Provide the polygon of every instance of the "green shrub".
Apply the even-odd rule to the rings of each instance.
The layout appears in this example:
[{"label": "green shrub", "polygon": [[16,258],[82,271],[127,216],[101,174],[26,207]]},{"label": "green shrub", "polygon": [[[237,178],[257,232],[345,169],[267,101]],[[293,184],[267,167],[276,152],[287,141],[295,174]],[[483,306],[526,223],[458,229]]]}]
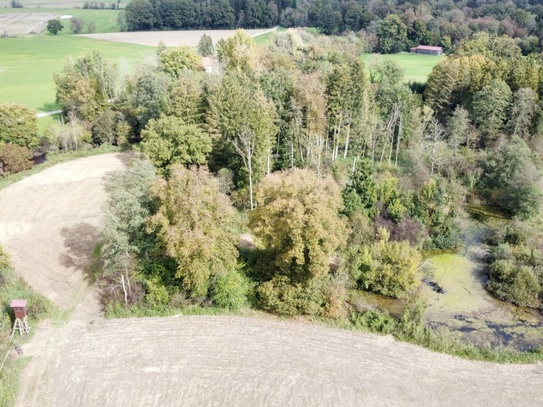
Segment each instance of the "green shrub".
[{"label": "green shrub", "polygon": [[352,268],[353,276],[354,280],[359,282],[364,289],[379,293],[387,296],[396,297],[404,294],[417,286],[420,280],[419,266],[422,260],[421,254],[407,242],[397,242],[389,241],[389,234],[385,229],[379,228],[380,240],[371,245],[363,246],[354,260],[357,266]]},{"label": "green shrub", "polygon": [[350,315],[350,319],[353,325],[357,328],[379,333],[388,334],[393,333],[396,328],[396,322],[392,316],[386,312],[377,310],[370,310],[366,311],[353,313]]},{"label": "green shrub", "polygon": [[426,346],[431,336],[431,331],[426,325],[424,317],[427,305],[425,301],[419,297],[412,297],[408,302],[400,319],[396,336],[402,339],[407,339],[412,340],[421,345]]},{"label": "green shrub", "polygon": [[168,292],[166,288],[158,277],[154,276],[145,279],[145,286],[146,294],[145,298],[147,303],[153,307],[165,305],[169,302],[169,296]]},{"label": "green shrub", "polygon": [[524,265],[520,265],[513,260],[507,260],[503,259],[494,261],[490,266],[490,278],[487,284],[487,289],[498,298],[521,306],[537,306],[539,302],[538,297],[541,291],[541,286],[536,275],[533,268]]},{"label": "green shrub", "polygon": [[30,169],[33,165],[32,161],[32,154],[30,150],[26,147],[22,146],[18,146],[10,143],[0,144],[0,160],[3,164],[3,168],[4,172],[9,173],[16,173]]},{"label": "green shrub", "polygon": [[238,309],[248,304],[248,297],[252,289],[250,280],[240,272],[236,270],[233,270],[223,276],[218,277],[213,289],[213,293],[212,297],[213,303],[219,307],[231,309]]},{"label": "green shrub", "polygon": [[288,277],[279,275],[270,280],[260,285],[257,290],[259,298],[259,304],[261,308],[267,311],[281,315],[288,316],[292,316],[300,314],[313,315],[317,315],[320,311],[325,301],[322,288],[320,290],[317,284],[305,283],[293,283]]}]

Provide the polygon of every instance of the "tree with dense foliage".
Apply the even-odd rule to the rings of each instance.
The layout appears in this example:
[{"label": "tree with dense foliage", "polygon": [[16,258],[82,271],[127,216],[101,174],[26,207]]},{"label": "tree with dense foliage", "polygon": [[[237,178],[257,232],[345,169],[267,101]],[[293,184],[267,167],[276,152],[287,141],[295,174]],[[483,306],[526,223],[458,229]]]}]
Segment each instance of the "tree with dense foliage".
[{"label": "tree with dense foliage", "polygon": [[199,71],[186,71],[181,73],[171,85],[167,101],[164,106],[164,112],[169,115],[173,115],[182,119],[188,124],[200,124],[203,122],[205,105],[204,87],[206,83],[206,74]]},{"label": "tree with dense foliage", "polygon": [[331,178],[319,179],[314,172],[306,170],[293,170],[295,171],[269,175],[262,180],[256,195],[257,207],[250,215],[250,226],[256,238],[256,245],[262,251],[259,260],[263,281],[258,290],[262,307],[273,312],[292,314],[313,314],[321,312],[326,302],[326,291],[331,275],[330,260],[346,243],[347,229],[345,221],[338,216],[342,206],[339,187]]},{"label": "tree with dense foliage", "polygon": [[102,114],[95,118],[92,124],[92,140],[95,145],[107,144],[116,145],[120,145],[128,143],[133,138],[133,131],[129,123],[121,112],[116,112],[110,109],[106,109]]},{"label": "tree with dense foliage", "polygon": [[131,0],[124,10],[125,15],[124,15],[127,31],[142,31],[151,30],[155,24],[155,17],[153,11],[153,4],[147,0]]},{"label": "tree with dense foliage", "polygon": [[46,26],[48,32],[54,35],[58,34],[63,28],[63,26],[59,19],[50,19],[52,20],[48,20],[47,24],[47,28]]},{"label": "tree with dense foliage", "polygon": [[20,146],[33,147],[38,144],[38,134],[36,113],[31,109],[24,105],[12,104],[0,104],[0,142],[9,143]]},{"label": "tree with dense foliage", "polygon": [[392,297],[399,297],[418,286],[420,279],[419,267],[422,261],[422,255],[406,241],[398,242],[390,241],[388,232],[384,229],[380,229],[378,239],[375,243],[362,246],[358,254],[354,259],[354,264],[352,267],[354,280],[358,282],[364,289],[368,290]]},{"label": "tree with dense foliage", "polygon": [[[216,135],[213,156],[218,158],[212,167],[229,168],[236,173],[236,181],[242,185],[249,185],[251,190],[253,182],[258,182],[270,169],[270,156],[274,137],[277,131],[275,123],[276,116],[273,102],[267,99],[259,85],[253,83],[249,77],[236,71],[225,75],[216,88],[212,89],[208,98],[209,107],[207,121],[211,132]],[[252,202],[252,193],[248,199]]]},{"label": "tree with dense foliage", "polygon": [[108,198],[104,206],[104,221],[100,231],[102,245],[101,249],[104,259],[104,271],[108,274],[113,274],[119,271],[122,272],[135,267],[136,258],[141,252],[151,250],[150,243],[145,231],[145,221],[151,214],[151,199],[149,195],[149,189],[157,178],[155,169],[148,160],[133,160],[126,170],[114,172],[108,175],[105,182],[105,189],[108,194]]},{"label": "tree with dense foliage", "polygon": [[541,286],[538,278],[531,267],[520,265],[516,265],[512,260],[497,260],[490,265],[490,279],[487,284],[488,290],[503,300],[522,306],[534,306],[538,304],[539,300],[538,296],[541,290]]},{"label": "tree with dense foliage", "polygon": [[187,169],[180,165],[173,165],[168,180],[160,179],[151,187],[151,196],[158,211],[149,218],[148,229],[153,231],[164,246],[167,254],[177,261],[176,277],[182,280],[182,286],[193,297],[205,297],[209,295],[215,280],[226,275],[236,268],[238,253],[236,247],[238,239],[233,230],[234,223],[233,219],[234,211],[227,197],[219,191],[219,182],[203,167]]},{"label": "tree with dense foliage", "polygon": [[511,108],[510,115],[508,123],[508,127],[512,135],[521,137],[523,140],[528,140],[532,131],[533,125],[533,119],[537,111],[537,96],[531,88],[522,88],[517,90],[513,96],[513,102]]},{"label": "tree with dense foliage", "polygon": [[105,59],[100,52],[94,51],[76,59],[68,58],[61,73],[54,73],[56,88],[56,101],[63,109],[66,114],[72,113],[78,118],[87,121],[91,121],[105,110],[109,104],[117,98],[122,90],[118,88],[119,78],[119,71],[117,65]]},{"label": "tree with dense foliage", "polygon": [[367,214],[371,216],[374,212],[374,207],[376,199],[376,186],[373,179],[373,174],[374,172],[370,162],[364,159],[356,163],[356,168],[352,175],[349,183],[347,184],[342,193],[346,212],[350,213],[355,211],[359,211]]},{"label": "tree with dense foliage", "polygon": [[498,138],[504,128],[506,120],[508,116],[512,95],[511,90],[507,84],[502,80],[496,79],[488,85],[482,88],[479,92],[475,93],[473,103],[473,119],[477,123],[482,134],[484,143],[488,143]]},{"label": "tree with dense foliage", "polygon": [[254,70],[254,66],[256,62],[256,56],[255,49],[256,45],[253,39],[243,30],[237,30],[235,35],[226,39],[222,39],[217,42],[217,55],[222,65],[228,70],[235,70],[247,74]]},{"label": "tree with dense foliage", "polygon": [[186,167],[205,164],[207,155],[211,152],[212,144],[210,136],[197,125],[186,124],[183,120],[177,117],[161,115],[159,119],[151,119],[147,124],[146,128],[142,132],[142,151],[153,163],[162,172],[167,173],[173,164],[180,164]]},{"label": "tree with dense foliage", "polygon": [[207,35],[208,34],[203,34],[198,44],[197,51],[198,49],[198,54],[202,56],[203,57],[213,56],[215,52],[212,39],[211,36]]},{"label": "tree with dense foliage", "polygon": [[536,215],[540,212],[543,193],[542,177],[539,160],[524,141],[517,136],[513,136],[509,142],[502,142],[495,151],[487,155],[487,159],[485,163],[485,175],[484,184],[488,189],[491,201],[509,212],[522,218],[528,218]]},{"label": "tree with dense foliage", "polygon": [[171,80],[170,76],[158,69],[158,67],[151,64],[147,64],[140,67],[128,85],[129,101],[138,122],[137,130],[141,131],[145,126],[149,120],[158,118],[167,105],[167,93]]},{"label": "tree with dense foliage", "polygon": [[380,52],[387,54],[400,51],[405,47],[404,43],[407,38],[407,28],[397,14],[390,14],[383,19],[378,26],[377,35],[379,41],[378,45]]},{"label": "tree with dense foliage", "polygon": [[159,60],[163,71],[175,78],[179,77],[182,71],[187,70],[202,70],[203,68],[200,61],[201,59],[189,46],[181,46],[176,48],[169,48],[162,51],[159,55]]},{"label": "tree with dense foliage", "polygon": [[491,261],[489,268],[489,280],[486,285],[487,289],[498,298],[522,306],[538,306],[543,298],[543,287],[540,280],[543,276],[539,260],[535,254],[530,257],[522,256],[522,246],[511,246],[507,243],[503,243],[491,249],[490,253]]}]

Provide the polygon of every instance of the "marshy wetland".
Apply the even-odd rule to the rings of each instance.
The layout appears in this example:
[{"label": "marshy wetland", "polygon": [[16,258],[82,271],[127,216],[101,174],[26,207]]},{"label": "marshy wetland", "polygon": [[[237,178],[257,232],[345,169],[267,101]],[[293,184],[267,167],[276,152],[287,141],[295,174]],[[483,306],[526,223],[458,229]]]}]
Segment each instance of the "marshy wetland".
[{"label": "marshy wetland", "polygon": [[[484,244],[485,238],[492,230],[504,227],[509,219],[498,213],[483,207],[468,207],[469,219],[466,223],[462,239],[463,245],[456,250],[443,252],[427,252],[425,261],[421,267],[423,277],[417,292],[426,305],[425,319],[427,323],[435,332],[462,342],[480,347],[503,347],[523,351],[543,346],[543,315],[540,310],[526,307],[520,307],[494,298],[485,288],[488,278],[488,267],[485,261],[489,248]],[[366,292],[363,296],[364,301],[395,316],[400,317],[406,305],[406,300],[389,298]]]}]

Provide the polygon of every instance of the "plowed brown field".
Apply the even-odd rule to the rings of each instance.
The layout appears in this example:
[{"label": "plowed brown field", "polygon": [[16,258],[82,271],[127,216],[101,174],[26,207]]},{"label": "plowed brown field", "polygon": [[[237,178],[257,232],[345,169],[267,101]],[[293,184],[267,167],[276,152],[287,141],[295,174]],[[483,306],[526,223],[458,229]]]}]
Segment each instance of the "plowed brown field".
[{"label": "plowed brown field", "polygon": [[[82,34],[81,36],[99,40],[104,40],[118,42],[123,42],[141,45],[156,46],[161,42],[167,46],[177,46],[184,45],[193,47],[197,46],[203,34],[207,34],[211,37],[214,45],[221,39],[227,38],[235,34],[237,30],[185,30],[183,31],[162,31],[140,32],[97,33],[95,34]],[[267,29],[250,29],[244,31],[251,36],[255,36],[271,31]]]}]

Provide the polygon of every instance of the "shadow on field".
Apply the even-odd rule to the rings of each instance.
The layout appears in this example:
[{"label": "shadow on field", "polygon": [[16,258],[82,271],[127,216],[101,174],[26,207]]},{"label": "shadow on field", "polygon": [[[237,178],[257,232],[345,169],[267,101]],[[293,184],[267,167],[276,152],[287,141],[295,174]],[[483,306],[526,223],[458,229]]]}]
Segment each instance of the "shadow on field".
[{"label": "shadow on field", "polygon": [[43,112],[48,112],[58,110],[60,109],[60,106],[58,104],[51,102],[47,102],[43,104],[42,104],[38,110],[38,111]]},{"label": "shadow on field", "polygon": [[61,235],[64,239],[64,246],[67,250],[60,255],[60,261],[62,265],[68,268],[75,268],[81,270],[88,283],[93,283],[95,279],[94,272],[96,265],[96,259],[93,254],[95,248],[98,241],[99,235],[97,228],[87,223],[80,223],[70,227],[61,228]]},{"label": "shadow on field", "polygon": [[128,166],[132,160],[133,160],[136,158],[136,154],[135,154],[131,151],[126,151],[121,154],[117,154],[116,157],[117,159],[123,163],[123,165]]}]

